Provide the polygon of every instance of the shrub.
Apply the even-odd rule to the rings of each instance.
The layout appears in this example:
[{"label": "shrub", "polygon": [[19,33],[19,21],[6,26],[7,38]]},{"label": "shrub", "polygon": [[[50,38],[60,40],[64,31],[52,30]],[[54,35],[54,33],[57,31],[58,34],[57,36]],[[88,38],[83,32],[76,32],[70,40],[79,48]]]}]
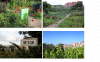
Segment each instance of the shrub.
[{"label": "shrub", "polygon": [[42,14],[39,12],[41,11],[33,13],[35,14],[34,18],[39,19],[40,18],[41,19],[42,18]]},{"label": "shrub", "polygon": [[51,50],[49,54],[47,50],[45,50],[44,57],[47,58],[72,58],[70,59],[75,58],[84,58],[84,46],[80,47],[72,48],[73,47],[68,47],[66,50],[62,51],[62,50],[59,45],[58,45],[56,49],[58,50],[56,51],[55,52],[53,48],[52,51]]}]

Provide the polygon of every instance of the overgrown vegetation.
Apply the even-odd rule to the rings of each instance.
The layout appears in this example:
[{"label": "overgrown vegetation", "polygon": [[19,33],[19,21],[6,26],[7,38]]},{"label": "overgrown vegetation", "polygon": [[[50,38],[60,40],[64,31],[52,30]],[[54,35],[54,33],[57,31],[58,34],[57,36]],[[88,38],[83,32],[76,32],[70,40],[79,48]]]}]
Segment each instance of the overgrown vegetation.
[{"label": "overgrown vegetation", "polygon": [[59,21],[65,17],[66,15],[70,14],[72,15],[67,18],[61,23],[56,27],[58,27],[62,28],[63,26],[63,28],[68,27],[75,28],[79,27],[83,28],[84,26],[84,7],[82,2],[80,2],[76,4],[70,8],[67,8],[62,5],[52,5],[52,7],[49,3],[45,2],[43,3],[46,3],[42,5],[44,5],[44,7],[43,11],[44,9],[43,18],[44,16],[43,21],[43,26],[46,27],[49,25],[50,25],[57,22],[58,21]]},{"label": "overgrown vegetation", "polygon": [[72,10],[84,10],[84,7],[82,2],[78,2],[77,4],[72,6],[71,9]]},{"label": "overgrown vegetation", "polygon": [[52,51],[48,52],[48,50],[45,50],[44,54],[44,58],[66,58],[70,59],[74,58],[75,59],[80,58],[84,58],[84,46],[80,47],[76,47],[76,48],[69,47],[65,50],[63,51],[60,46],[59,44],[56,49],[56,52],[54,48],[53,47]]},{"label": "overgrown vegetation", "polygon": [[[50,54],[50,50],[51,52],[53,48],[55,53],[57,52],[57,48],[52,44],[50,44],[42,43],[42,51],[43,55],[42,53],[42,58],[45,58],[45,56],[43,56],[45,52],[46,49]],[[61,49],[63,50],[63,46],[62,45],[64,44],[60,44]]]},{"label": "overgrown vegetation", "polygon": [[[24,38],[27,38],[26,34],[30,35],[31,37],[38,38],[38,43],[37,47],[33,47],[29,47],[29,50],[21,49],[20,46],[14,43],[10,42],[12,45],[15,45],[8,48],[14,49],[15,46],[16,47],[18,48],[16,49],[15,50],[10,52],[11,51],[5,51],[4,48],[7,48],[2,46],[0,48],[0,58],[42,58],[42,32],[40,31],[33,31],[35,32],[31,31],[19,31],[20,36],[22,33],[24,36]],[[24,46],[23,48],[25,48]],[[32,49],[34,48],[34,50]],[[34,52],[34,55],[33,53]]]},{"label": "overgrown vegetation", "polygon": [[83,28],[84,26],[84,12],[75,12],[75,13],[68,17],[62,22],[57,26],[61,28],[63,27],[64,29],[64,27],[71,28]]},{"label": "overgrown vegetation", "polygon": [[[54,7],[53,10],[50,10],[49,14],[44,13],[43,16],[44,16],[43,19],[43,26],[46,27],[49,25],[50,25],[57,22],[58,21],[64,18],[69,12],[70,11],[59,11],[61,10],[57,11],[56,11]],[[61,9],[62,5],[61,7],[58,9]],[[69,10],[69,9],[68,8],[68,10]]]},{"label": "overgrown vegetation", "polygon": [[[36,4],[40,3],[41,5],[41,0],[10,0],[12,1],[8,2],[7,6],[6,3],[0,3],[0,27],[4,27],[2,28],[7,27],[29,27],[28,21],[29,23],[27,16],[28,15],[24,15],[25,19],[23,20],[21,20],[20,15],[19,13],[22,11],[19,11],[23,8],[29,8],[29,14],[30,16],[35,18],[36,19],[41,19],[42,18],[42,14],[41,13],[43,12],[39,11],[40,12],[32,12],[32,8],[33,9],[37,7],[33,7],[35,3]],[[14,11],[16,8],[18,8],[16,9],[20,12],[17,12],[15,10],[15,14]],[[40,8],[40,10],[43,8],[41,7],[39,7],[38,10]],[[35,14],[35,16],[32,15]]]}]

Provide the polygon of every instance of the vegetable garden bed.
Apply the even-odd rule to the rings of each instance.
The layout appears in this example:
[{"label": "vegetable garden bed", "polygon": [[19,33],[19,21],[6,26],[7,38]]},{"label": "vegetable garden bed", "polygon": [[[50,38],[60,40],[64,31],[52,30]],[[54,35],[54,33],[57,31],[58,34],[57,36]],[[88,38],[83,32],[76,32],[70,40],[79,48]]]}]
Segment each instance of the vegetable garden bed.
[{"label": "vegetable garden bed", "polygon": [[45,15],[47,14],[42,15],[44,16],[43,19],[43,26],[45,27],[50,25],[64,18],[67,14],[62,14],[64,13],[60,14],[62,13],[58,14],[57,12],[52,13],[54,12],[50,12],[50,14]]},{"label": "vegetable garden bed", "polygon": [[77,12],[72,15],[68,17],[62,22],[58,25],[58,27],[63,28],[67,27],[70,28],[79,28],[77,27],[82,28],[84,27],[84,13],[82,12]]}]

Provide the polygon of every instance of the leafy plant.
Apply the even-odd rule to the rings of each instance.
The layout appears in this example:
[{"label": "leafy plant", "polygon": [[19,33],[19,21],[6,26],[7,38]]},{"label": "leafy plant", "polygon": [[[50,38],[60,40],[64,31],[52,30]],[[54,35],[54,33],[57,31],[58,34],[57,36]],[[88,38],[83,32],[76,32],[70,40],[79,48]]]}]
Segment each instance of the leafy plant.
[{"label": "leafy plant", "polygon": [[53,48],[51,52],[50,50],[50,54],[46,49],[44,53],[44,58],[71,58],[69,59],[76,58],[84,58],[84,46],[80,47],[72,48],[73,47],[68,47],[66,50],[62,51],[62,48],[61,50],[60,45],[58,45],[56,49],[56,50],[55,52]]},{"label": "leafy plant", "polygon": [[24,50],[19,47],[19,46],[14,43],[10,42],[11,43],[17,47],[18,49],[17,48],[14,52],[14,57],[17,58],[32,58],[33,57],[32,52],[31,54],[29,50]]},{"label": "leafy plant", "polygon": [[5,12],[6,7],[6,3],[0,3],[0,13],[3,12]]},{"label": "leafy plant", "polygon": [[15,0],[11,0],[10,4],[10,8],[13,9],[14,9],[15,5]]}]

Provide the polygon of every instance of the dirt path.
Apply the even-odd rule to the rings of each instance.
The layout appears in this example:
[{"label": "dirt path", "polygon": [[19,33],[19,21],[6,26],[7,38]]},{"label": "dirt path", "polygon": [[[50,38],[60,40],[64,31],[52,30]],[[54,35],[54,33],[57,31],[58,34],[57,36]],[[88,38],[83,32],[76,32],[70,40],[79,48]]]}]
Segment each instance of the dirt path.
[{"label": "dirt path", "polygon": [[[29,25],[29,27],[40,28],[41,28],[41,21],[43,20],[34,19],[34,17],[28,15]],[[32,23],[32,18],[34,21]],[[10,11],[10,9],[7,10]],[[21,13],[20,11],[19,14]],[[13,11],[12,9],[11,11]],[[14,9],[14,11],[15,11],[15,10]]]},{"label": "dirt path", "polygon": [[71,14],[68,15],[63,19],[59,21],[54,23],[55,24],[52,24],[45,28],[57,28],[58,24],[60,24],[64,19],[70,15]]}]

